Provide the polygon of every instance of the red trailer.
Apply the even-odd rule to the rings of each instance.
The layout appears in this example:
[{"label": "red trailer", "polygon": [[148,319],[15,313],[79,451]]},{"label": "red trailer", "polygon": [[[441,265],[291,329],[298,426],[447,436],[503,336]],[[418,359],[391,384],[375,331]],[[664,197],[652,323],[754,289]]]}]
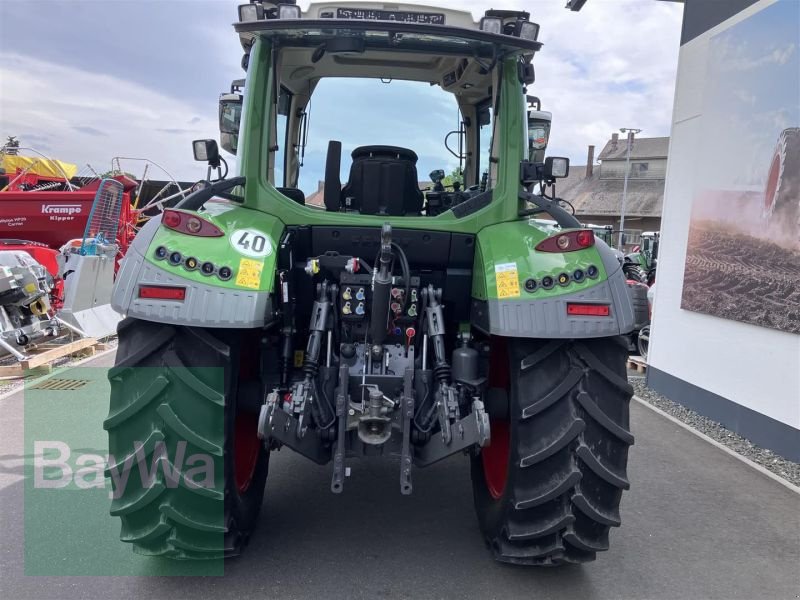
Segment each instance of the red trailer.
[{"label": "red trailer", "polygon": [[[11,190],[0,193],[0,239],[22,239],[37,242],[58,250],[68,241],[82,238],[100,180],[98,179],[74,191],[31,190],[27,191]],[[123,255],[135,235],[135,227],[137,220],[137,213],[131,206],[131,197],[137,187],[137,182],[124,176],[116,176],[124,184],[124,200],[120,216],[120,225],[117,242]]]}]

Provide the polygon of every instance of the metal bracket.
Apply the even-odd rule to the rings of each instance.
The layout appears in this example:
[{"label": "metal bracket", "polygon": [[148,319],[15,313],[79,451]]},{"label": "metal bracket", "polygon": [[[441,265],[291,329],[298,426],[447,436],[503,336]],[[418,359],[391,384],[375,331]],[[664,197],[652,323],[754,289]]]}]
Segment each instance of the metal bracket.
[{"label": "metal bracket", "polygon": [[404,381],[404,385],[402,403],[402,444],[400,466],[400,490],[402,495],[411,495],[413,488],[411,481],[411,471],[412,459],[410,443],[411,425],[411,421],[414,411],[413,382],[414,371],[412,367],[405,370]]},{"label": "metal bracket", "polygon": [[445,458],[475,445],[482,447],[487,445],[490,441],[489,417],[484,408],[483,403],[479,400],[474,400],[472,406],[472,412],[452,425],[453,436],[450,443],[445,443],[443,436],[432,436],[428,442],[417,450],[414,464],[420,467],[428,466]]},{"label": "metal bracket", "polygon": [[338,421],[336,445],[333,458],[333,471],[331,485],[331,489],[333,493],[341,493],[343,490],[343,485],[345,474],[345,442],[347,422],[347,416],[349,369],[346,364],[342,364],[339,370],[339,387],[336,400],[336,413]]},{"label": "metal bracket", "polygon": [[438,417],[441,431],[441,435],[444,445],[450,444],[452,437],[452,425],[459,420],[458,402],[455,397],[455,391],[451,386],[441,383],[437,401]]},{"label": "metal bracket", "polygon": [[323,465],[330,461],[330,456],[323,443],[315,432],[311,435],[306,435],[301,438],[296,435],[298,420],[277,407],[276,403],[268,401],[262,407],[259,419],[258,436],[267,442],[272,438],[318,464]]}]

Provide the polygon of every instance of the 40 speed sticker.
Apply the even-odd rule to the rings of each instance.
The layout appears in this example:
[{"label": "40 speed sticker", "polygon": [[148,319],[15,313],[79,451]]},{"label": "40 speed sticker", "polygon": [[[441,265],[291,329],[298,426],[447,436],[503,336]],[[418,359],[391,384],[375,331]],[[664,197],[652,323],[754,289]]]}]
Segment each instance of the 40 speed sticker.
[{"label": "40 speed sticker", "polygon": [[248,229],[238,229],[232,232],[229,237],[229,241],[234,249],[241,254],[253,258],[262,258],[271,255],[273,251],[273,247],[269,237],[263,232],[256,229],[246,228]]}]

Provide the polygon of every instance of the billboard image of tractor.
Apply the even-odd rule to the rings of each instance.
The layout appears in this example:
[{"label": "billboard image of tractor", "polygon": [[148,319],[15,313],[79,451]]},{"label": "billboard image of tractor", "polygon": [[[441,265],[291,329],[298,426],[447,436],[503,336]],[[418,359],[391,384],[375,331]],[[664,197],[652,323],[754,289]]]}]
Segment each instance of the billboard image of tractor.
[{"label": "billboard image of tractor", "polygon": [[800,102],[800,54],[797,43],[797,24],[800,20],[800,3],[779,1],[711,39],[707,77],[710,89],[705,98],[703,152],[706,160],[698,166],[688,241],[681,306],[685,309],[800,334]]}]

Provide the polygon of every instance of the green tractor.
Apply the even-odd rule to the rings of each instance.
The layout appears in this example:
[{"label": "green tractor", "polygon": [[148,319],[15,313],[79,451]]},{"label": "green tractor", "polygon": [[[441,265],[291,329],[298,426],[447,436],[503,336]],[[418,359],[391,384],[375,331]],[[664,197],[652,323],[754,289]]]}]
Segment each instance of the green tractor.
[{"label": "green tractor", "polygon": [[651,286],[655,283],[660,232],[650,231],[646,231],[641,234],[641,243],[633,253],[626,255],[626,259],[637,266],[645,276],[644,282]]},{"label": "green tractor", "polygon": [[[491,553],[497,560],[531,566],[587,562],[609,547],[609,529],[620,525],[620,498],[629,485],[626,469],[631,436],[624,336],[633,329],[634,315],[624,275],[615,254],[548,194],[557,178],[568,175],[568,159],[529,160],[526,88],[533,83],[539,28],[524,11],[489,10],[477,24],[468,12],[407,5],[311,4],[305,12],[292,3],[255,2],[240,6],[236,28],[243,46],[246,81],[221,98],[222,145],[238,155],[232,176],[202,183],[183,202],[146,223],[129,250],[117,279],[112,305],[127,317],[121,324],[107,421],[111,471],[127,468],[128,479],[116,481],[111,512],[122,519],[121,538],[139,553],[189,559],[225,557],[240,553],[258,522],[271,454],[284,447],[331,469],[330,492],[346,492],[348,475],[358,476],[361,457],[381,457],[397,467],[399,493],[412,494],[413,471],[458,454],[470,461],[478,523]],[[307,113],[314,90],[325,77],[421,81],[421,104],[435,87],[457,105],[464,188],[420,191],[414,150],[385,144],[353,148],[342,180],[342,142],[327,139],[323,206],[310,205],[298,187],[302,150],[309,135]],[[222,163],[214,140],[194,142],[195,158],[209,161],[209,174]],[[559,223],[558,231],[536,225],[541,214]],[[140,460],[153,461],[155,473],[130,467]]]}]

